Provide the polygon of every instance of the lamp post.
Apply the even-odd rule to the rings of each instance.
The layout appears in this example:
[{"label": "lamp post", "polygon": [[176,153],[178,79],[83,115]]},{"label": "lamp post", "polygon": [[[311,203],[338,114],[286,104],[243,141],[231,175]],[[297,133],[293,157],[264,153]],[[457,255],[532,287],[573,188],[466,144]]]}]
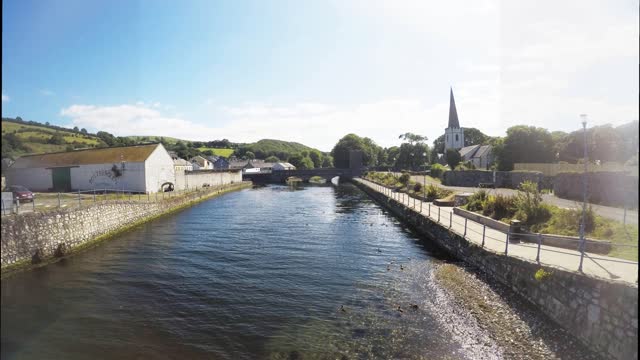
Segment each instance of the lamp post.
[{"label": "lamp post", "polygon": [[582,268],[584,255],[585,243],[585,225],[586,215],[587,193],[587,167],[588,163],[587,142],[586,126],[587,124],[587,114],[581,114],[580,116],[582,120],[584,141],[584,163],[583,186],[583,203],[582,216],[580,226],[580,254],[581,252],[579,267],[578,271],[582,273]]}]

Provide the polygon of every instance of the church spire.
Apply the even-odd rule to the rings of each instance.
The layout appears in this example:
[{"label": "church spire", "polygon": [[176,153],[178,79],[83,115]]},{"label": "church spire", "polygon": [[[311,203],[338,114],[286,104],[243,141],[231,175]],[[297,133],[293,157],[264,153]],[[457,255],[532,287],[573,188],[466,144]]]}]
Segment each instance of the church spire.
[{"label": "church spire", "polygon": [[450,104],[449,117],[448,128],[460,128],[457,112],[453,95],[452,88],[450,88]]}]

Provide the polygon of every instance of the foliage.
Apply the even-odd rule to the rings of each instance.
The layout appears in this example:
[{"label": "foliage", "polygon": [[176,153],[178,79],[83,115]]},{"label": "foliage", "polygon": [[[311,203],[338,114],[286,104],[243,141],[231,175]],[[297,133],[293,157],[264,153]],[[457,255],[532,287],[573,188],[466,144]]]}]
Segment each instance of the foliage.
[{"label": "foliage", "polygon": [[468,202],[466,205],[466,209],[470,211],[478,211],[482,210],[483,206],[483,203],[487,200],[488,194],[486,190],[482,189],[473,194],[468,198]]},{"label": "foliage", "polygon": [[421,191],[423,186],[422,185],[421,183],[415,183],[413,189],[414,192],[419,192]]},{"label": "foliage", "polygon": [[333,157],[330,155],[326,155],[323,157],[322,166],[324,168],[330,168],[334,167]]},{"label": "foliage", "polygon": [[272,156],[267,157],[265,160],[265,162],[274,163],[280,162],[280,159],[277,157],[272,155]]},{"label": "foliage", "polygon": [[511,218],[513,214],[514,204],[513,197],[506,196],[499,194],[495,195],[491,195],[487,197],[483,204],[483,209],[482,211],[483,215],[499,220],[507,218]]},{"label": "foliage", "polygon": [[407,185],[409,183],[410,179],[410,174],[409,174],[405,172],[399,178],[399,182],[403,184],[403,185]]},{"label": "foliage", "polygon": [[539,268],[541,269],[537,270],[534,276],[535,280],[541,282],[539,281],[543,281],[551,276],[554,273],[551,271],[545,271],[544,268]]},{"label": "foliage", "polygon": [[[488,143],[491,139],[491,137],[486,135],[479,130],[475,128],[463,128],[464,136],[464,146],[479,145],[484,145]],[[436,139],[433,143],[433,151],[440,154],[444,154],[445,140],[445,135],[443,134]]]},{"label": "foliage", "polygon": [[447,164],[449,165],[449,168],[453,170],[460,163],[461,159],[460,153],[457,150],[453,149],[447,149],[445,156]]},{"label": "foliage", "polygon": [[520,125],[507,128],[507,136],[495,145],[493,150],[498,163],[498,170],[508,171],[513,170],[513,163],[548,163],[553,162],[555,158],[553,138],[549,132],[545,129],[532,126]]},{"label": "foliage", "polygon": [[439,178],[441,178],[446,169],[443,165],[439,164],[433,164],[430,169],[430,173],[432,177]]},{"label": "foliage", "polygon": [[256,158],[256,156],[253,152],[249,151],[248,151],[244,154],[244,158],[245,156],[246,158],[251,160]]},{"label": "foliage", "polygon": [[530,181],[525,181],[519,185],[518,193],[515,197],[513,203],[515,213],[514,217],[522,221],[526,225],[532,225],[546,222],[551,216],[551,210],[546,206],[542,204],[542,197],[540,192],[539,192],[537,184]]},{"label": "foliage", "polygon": [[307,156],[303,156],[303,155],[304,154],[300,153],[299,154],[295,154],[293,155],[289,158],[289,162],[293,165],[298,169],[311,169],[315,166],[314,165],[313,161]]},{"label": "foliage", "polygon": [[350,151],[355,150],[363,151],[363,166],[376,166],[377,162],[378,154],[382,149],[378,146],[369,138],[362,138],[354,134],[349,134],[341,138],[331,151],[331,155],[333,158],[335,167],[340,168],[349,168]]},{"label": "foliage", "polygon": [[314,149],[299,143],[268,139],[262,139],[255,143],[239,145],[234,154],[238,157],[242,157],[247,155],[247,151],[254,154],[255,158],[260,159],[264,159],[270,156],[276,156],[281,160],[290,162],[289,157],[295,154],[301,153],[305,151],[309,152]]}]

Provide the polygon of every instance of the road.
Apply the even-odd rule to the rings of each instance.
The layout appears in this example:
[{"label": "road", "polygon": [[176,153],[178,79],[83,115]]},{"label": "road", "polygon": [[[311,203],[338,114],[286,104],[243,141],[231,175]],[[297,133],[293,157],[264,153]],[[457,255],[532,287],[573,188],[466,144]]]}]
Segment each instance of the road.
[{"label": "road", "polygon": [[[621,222],[625,222],[625,210],[620,208],[606,206],[595,204],[589,204],[595,213],[606,218]],[[544,202],[563,208],[582,208],[582,203],[577,201],[559,198],[551,194],[543,194],[542,197]],[[467,187],[445,186],[436,181],[428,177],[426,179],[427,184],[432,184],[457,192],[463,192],[474,193],[481,189],[476,187]],[[507,196],[512,196],[517,194],[517,190],[505,188],[497,188],[495,189],[485,189],[491,194],[499,194]],[[634,210],[626,210],[626,223],[638,226],[638,212]],[[412,176],[412,180],[420,183],[424,182],[424,176]]]}]

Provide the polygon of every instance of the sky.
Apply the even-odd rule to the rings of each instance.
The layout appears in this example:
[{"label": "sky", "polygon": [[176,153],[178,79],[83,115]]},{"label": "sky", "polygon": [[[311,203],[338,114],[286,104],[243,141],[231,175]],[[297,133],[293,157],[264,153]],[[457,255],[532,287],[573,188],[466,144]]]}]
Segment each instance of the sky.
[{"label": "sky", "polygon": [[462,127],[474,127],[491,136],[503,136],[509,126],[523,124],[570,132],[581,128],[580,114],[588,114],[589,125],[621,124],[638,119],[639,75],[639,0],[520,1],[404,0],[249,1],[77,0],[6,0],[2,2],[2,116],[110,132],[117,136],[154,135],[204,141],[226,138],[234,142],[250,142],[265,138],[295,141],[329,152],[341,136],[351,133],[369,137],[383,147],[400,144],[399,135],[410,131],[428,137],[430,143],[443,133],[448,121],[449,91],[452,87]]}]

